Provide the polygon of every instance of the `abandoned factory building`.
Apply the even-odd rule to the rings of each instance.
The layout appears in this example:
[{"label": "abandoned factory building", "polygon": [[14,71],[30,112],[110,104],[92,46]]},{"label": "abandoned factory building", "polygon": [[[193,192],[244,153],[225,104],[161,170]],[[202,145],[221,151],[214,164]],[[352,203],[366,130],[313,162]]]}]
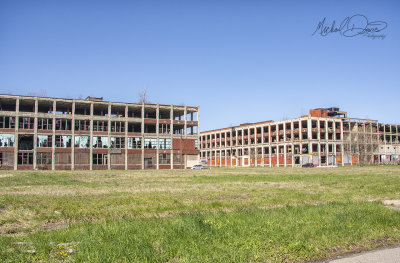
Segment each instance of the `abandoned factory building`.
[{"label": "abandoned factory building", "polygon": [[294,119],[276,122],[269,121],[254,123],[246,123],[238,126],[202,132],[200,136],[201,154],[201,162],[214,166],[299,166],[309,162],[317,166],[339,166],[359,164],[398,164],[400,151],[400,125],[392,125],[379,123],[375,120],[352,118],[348,118],[347,113],[341,111],[337,108],[321,108],[310,110],[309,115]]},{"label": "abandoned factory building", "polygon": [[120,169],[161,169],[186,168],[199,163],[199,107],[152,104],[144,103],[140,104],[128,103],[107,102],[100,98],[89,97],[85,100],[65,99],[24,96],[0,95],[0,163],[1,169],[12,169],[16,170],[29,169],[73,170]]}]

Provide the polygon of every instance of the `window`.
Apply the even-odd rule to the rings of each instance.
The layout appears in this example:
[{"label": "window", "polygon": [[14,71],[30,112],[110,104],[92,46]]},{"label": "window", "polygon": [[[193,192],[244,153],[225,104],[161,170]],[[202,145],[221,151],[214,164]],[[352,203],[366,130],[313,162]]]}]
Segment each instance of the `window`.
[{"label": "window", "polygon": [[33,153],[31,152],[19,152],[18,155],[18,164],[21,165],[32,165],[33,163]]},{"label": "window", "polygon": [[108,131],[108,121],[93,121],[93,131]]},{"label": "window", "polygon": [[24,117],[20,117],[19,120],[19,128],[22,129],[33,129],[34,123],[34,118]]},{"label": "window", "polygon": [[157,139],[155,138],[145,138],[144,141],[144,148],[147,149],[157,149]]},{"label": "window", "polygon": [[74,141],[74,146],[77,148],[89,148],[90,144],[89,141],[90,143],[90,136],[75,136]]},{"label": "window", "polygon": [[159,149],[172,149],[172,144],[171,139],[159,139]]},{"label": "window", "polygon": [[141,147],[141,138],[139,137],[129,137],[128,140],[128,149],[140,149]]},{"label": "window", "polygon": [[111,132],[124,132],[125,130],[125,123],[123,122],[111,122]]},{"label": "window", "polygon": [[37,125],[39,130],[52,130],[52,119],[40,118],[38,118],[38,123]]},{"label": "window", "polygon": [[106,154],[102,154],[103,153],[99,154],[93,154],[93,164],[96,165],[107,165],[108,155]]},{"label": "window", "polygon": [[195,139],[195,143],[194,141],[195,145],[195,147],[194,145],[195,149],[198,149],[198,139]]},{"label": "window", "polygon": [[111,137],[111,148],[125,148],[125,138],[123,137]]},{"label": "window", "polygon": [[38,135],[37,138],[37,147],[52,147],[52,135]]},{"label": "window", "polygon": [[40,165],[51,165],[52,162],[51,153],[45,153],[40,152],[38,153],[37,154],[37,164]]},{"label": "window", "polygon": [[55,147],[62,148],[67,148],[71,147],[71,136],[57,135],[55,137]]},{"label": "window", "polygon": [[102,136],[104,137],[98,136],[93,136],[93,140],[92,144],[93,148],[108,148],[109,143],[108,142],[108,137]]},{"label": "window", "polygon": [[75,130],[78,131],[90,131],[90,121],[88,120],[75,120]]},{"label": "window", "polygon": [[15,117],[12,117],[0,116],[0,128],[13,128],[11,129],[15,128]]},{"label": "window", "polygon": [[159,164],[170,164],[171,162],[171,155],[169,154],[159,154]]},{"label": "window", "polygon": [[0,134],[0,147],[14,147],[15,140],[15,136],[12,134]]},{"label": "window", "polygon": [[71,120],[67,119],[56,119],[56,130],[71,130]]}]

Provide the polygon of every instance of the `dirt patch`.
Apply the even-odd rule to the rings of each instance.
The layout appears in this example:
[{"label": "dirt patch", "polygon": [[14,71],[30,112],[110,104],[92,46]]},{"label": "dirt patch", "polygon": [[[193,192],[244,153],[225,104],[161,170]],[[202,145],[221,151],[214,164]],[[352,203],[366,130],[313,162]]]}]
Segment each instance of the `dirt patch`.
[{"label": "dirt patch", "polygon": [[392,209],[400,210],[400,200],[383,200],[383,203],[387,208]]}]

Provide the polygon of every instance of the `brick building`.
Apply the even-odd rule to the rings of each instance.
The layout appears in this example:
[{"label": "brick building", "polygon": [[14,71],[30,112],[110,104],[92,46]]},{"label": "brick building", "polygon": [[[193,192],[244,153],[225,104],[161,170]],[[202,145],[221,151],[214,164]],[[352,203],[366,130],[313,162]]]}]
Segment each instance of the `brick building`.
[{"label": "brick building", "polygon": [[110,169],[163,169],[186,168],[199,163],[198,139],[199,135],[199,107],[152,104],[143,104],[107,102],[100,98],[89,97],[85,100],[63,99],[25,96],[0,95],[0,161],[1,169],[12,169],[16,170],[31,169],[74,170],[83,169],[87,170]]},{"label": "brick building", "polygon": [[280,121],[267,121],[255,123],[246,123],[238,126],[202,132],[200,136],[201,154],[201,161],[212,166],[299,166],[306,163],[312,163],[318,166],[339,166],[359,164],[398,164],[400,149],[400,125],[392,125],[379,123],[375,120],[348,118],[347,113],[341,111],[337,108],[320,108],[310,110],[309,115],[290,120]]}]

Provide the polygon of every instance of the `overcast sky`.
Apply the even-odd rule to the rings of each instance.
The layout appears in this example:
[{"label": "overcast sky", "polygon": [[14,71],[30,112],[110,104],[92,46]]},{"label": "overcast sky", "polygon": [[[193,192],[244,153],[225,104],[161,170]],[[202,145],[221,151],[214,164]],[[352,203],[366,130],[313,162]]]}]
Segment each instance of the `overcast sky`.
[{"label": "overcast sky", "polygon": [[[137,92],[146,88],[151,102],[166,104],[183,104],[201,107],[201,131],[249,122],[294,118],[307,113],[310,108],[336,106],[349,113],[350,117],[377,119],[382,122],[400,124],[399,110],[400,86],[400,1],[217,1],[172,1],[34,1],[2,0],[0,4],[0,93],[21,95],[34,94],[45,94],[50,97],[73,98],[92,96],[104,97],[106,101],[137,102]],[[379,28],[379,32],[346,37],[345,29],[352,25],[364,28],[366,18],[370,24],[367,28]],[[337,29],[344,20],[344,30],[325,34],[316,26],[332,26],[333,20]],[[344,18],[359,15],[348,21]]]}]

